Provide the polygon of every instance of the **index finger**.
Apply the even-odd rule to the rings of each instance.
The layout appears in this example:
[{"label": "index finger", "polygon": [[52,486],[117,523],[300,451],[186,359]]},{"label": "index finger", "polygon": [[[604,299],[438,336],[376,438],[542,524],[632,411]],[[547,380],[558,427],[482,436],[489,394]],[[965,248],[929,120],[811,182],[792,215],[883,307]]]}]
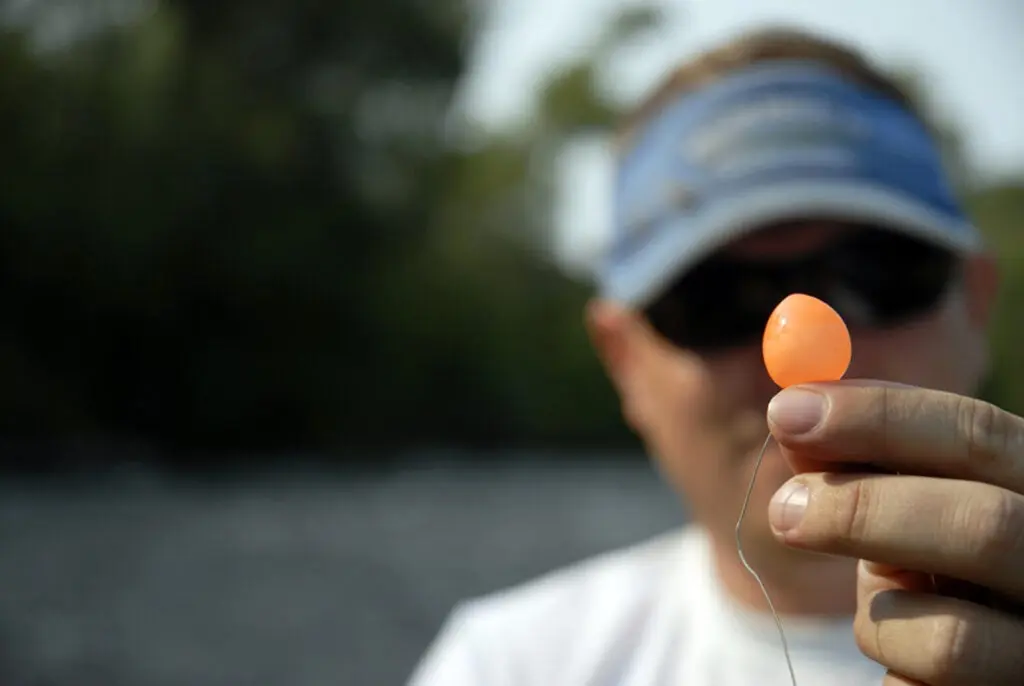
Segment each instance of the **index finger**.
[{"label": "index finger", "polygon": [[1024,420],[987,402],[950,393],[880,382],[858,381],[815,384],[792,387],[782,391],[769,403],[768,422],[773,436],[787,455],[806,460],[870,464],[890,471],[981,481],[1024,494]]}]

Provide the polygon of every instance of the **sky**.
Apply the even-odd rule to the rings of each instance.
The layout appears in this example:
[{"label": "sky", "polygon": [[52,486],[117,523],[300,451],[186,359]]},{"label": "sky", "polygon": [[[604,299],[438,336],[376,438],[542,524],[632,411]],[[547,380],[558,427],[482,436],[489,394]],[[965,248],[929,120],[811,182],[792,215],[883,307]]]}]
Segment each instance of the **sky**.
[{"label": "sky", "polygon": [[[963,128],[969,158],[978,169],[999,175],[1024,169],[1024,0],[664,0],[668,22],[648,41],[625,51],[610,65],[607,77],[616,94],[628,101],[639,97],[679,61],[735,33],[767,22],[792,24],[828,33],[853,42],[882,64],[911,64],[925,76],[935,108]],[[513,126],[528,116],[537,84],[549,70],[584,50],[618,9],[638,4],[627,0],[492,0],[490,12],[474,50],[473,67],[460,96],[465,111],[487,128]],[[593,145],[575,150],[564,159],[560,205],[557,218],[561,261],[571,268],[587,267],[609,231],[607,192],[611,179],[611,161],[606,149]]]}]

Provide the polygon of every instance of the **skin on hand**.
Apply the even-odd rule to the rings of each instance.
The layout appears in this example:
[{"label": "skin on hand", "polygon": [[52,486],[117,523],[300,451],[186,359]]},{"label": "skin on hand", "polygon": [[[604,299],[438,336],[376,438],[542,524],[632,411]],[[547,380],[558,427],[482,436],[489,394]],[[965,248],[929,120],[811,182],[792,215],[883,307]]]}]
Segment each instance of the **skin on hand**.
[{"label": "skin on hand", "polygon": [[894,672],[889,683],[958,684],[1019,684],[1024,674],[1024,512],[1024,420],[987,403],[955,394],[878,382],[859,381],[797,387],[783,391],[769,404],[769,423],[783,453],[798,475],[784,485],[769,509],[774,533],[789,547],[865,560],[858,569],[858,600],[855,630],[861,650]]}]

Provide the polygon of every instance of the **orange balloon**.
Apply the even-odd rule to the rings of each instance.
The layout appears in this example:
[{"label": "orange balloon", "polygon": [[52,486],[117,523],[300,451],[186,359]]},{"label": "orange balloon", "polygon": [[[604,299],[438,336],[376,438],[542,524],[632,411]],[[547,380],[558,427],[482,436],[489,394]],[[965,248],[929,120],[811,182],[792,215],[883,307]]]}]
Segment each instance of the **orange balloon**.
[{"label": "orange balloon", "polygon": [[798,384],[840,380],[846,372],[852,359],[852,345],[848,328],[839,314],[825,302],[806,294],[792,294],[780,302],[769,318],[763,337],[763,357],[768,374],[781,389]]}]

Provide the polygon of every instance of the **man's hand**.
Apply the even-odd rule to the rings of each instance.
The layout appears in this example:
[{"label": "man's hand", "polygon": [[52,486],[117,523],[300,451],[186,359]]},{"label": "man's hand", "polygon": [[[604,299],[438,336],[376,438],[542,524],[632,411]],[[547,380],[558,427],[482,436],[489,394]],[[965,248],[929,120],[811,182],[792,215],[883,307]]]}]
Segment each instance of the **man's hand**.
[{"label": "man's hand", "polygon": [[777,537],[789,546],[861,559],[855,629],[861,651],[889,669],[886,685],[971,686],[1024,685],[1024,475],[1024,419],[977,400],[951,394],[879,382],[849,381],[792,388],[779,393],[768,408],[771,430],[797,475],[777,493],[769,512]]}]

